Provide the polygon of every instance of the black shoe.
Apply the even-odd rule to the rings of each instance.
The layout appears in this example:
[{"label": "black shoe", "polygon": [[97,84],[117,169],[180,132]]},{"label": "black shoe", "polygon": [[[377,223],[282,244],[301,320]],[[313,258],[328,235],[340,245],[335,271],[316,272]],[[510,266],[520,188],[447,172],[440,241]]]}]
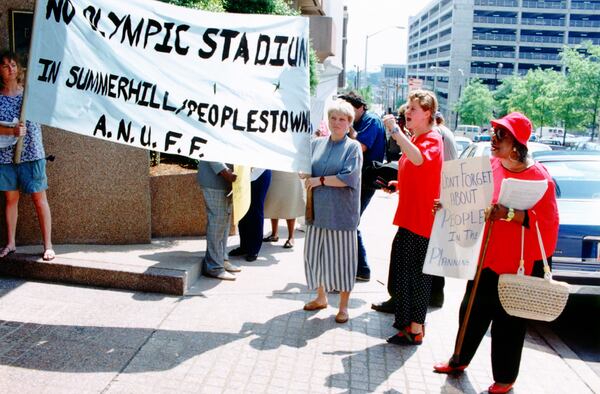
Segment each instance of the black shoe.
[{"label": "black shoe", "polygon": [[239,247],[232,250],[227,254],[230,256],[242,256],[246,254],[246,251],[244,250],[240,247]]},{"label": "black shoe", "polygon": [[249,262],[255,261],[256,260],[258,256],[255,253],[254,255],[248,254],[247,256],[246,254],[245,260]]},{"label": "black shoe", "polygon": [[357,274],[356,277],[356,281],[361,282],[369,282],[370,280],[370,274]]},{"label": "black shoe", "polygon": [[386,313],[394,313],[394,303],[393,299],[390,298],[389,300],[379,303],[373,303],[370,308],[376,311]]},{"label": "black shoe", "polygon": [[444,294],[445,293],[442,292],[438,293],[433,293],[430,295],[429,306],[433,307],[440,308],[443,306],[444,300]]}]

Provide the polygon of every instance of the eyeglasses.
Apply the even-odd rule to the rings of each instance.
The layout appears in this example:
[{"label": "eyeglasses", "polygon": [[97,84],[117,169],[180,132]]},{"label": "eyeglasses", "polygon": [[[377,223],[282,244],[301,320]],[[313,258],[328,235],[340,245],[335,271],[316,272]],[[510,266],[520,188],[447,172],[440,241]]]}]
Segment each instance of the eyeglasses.
[{"label": "eyeglasses", "polygon": [[503,140],[509,133],[508,131],[502,128],[492,128],[490,132],[490,136],[494,137],[499,141]]}]

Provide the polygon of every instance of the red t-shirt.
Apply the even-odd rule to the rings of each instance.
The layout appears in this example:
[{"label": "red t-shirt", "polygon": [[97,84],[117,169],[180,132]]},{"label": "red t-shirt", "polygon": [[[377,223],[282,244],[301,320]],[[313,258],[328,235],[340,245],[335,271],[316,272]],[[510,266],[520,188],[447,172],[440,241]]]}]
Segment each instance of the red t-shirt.
[{"label": "red t-shirt", "polygon": [[441,134],[435,131],[430,131],[417,137],[413,137],[411,141],[419,148],[424,160],[418,167],[409,161],[403,154],[398,163],[398,186],[399,198],[394,220],[394,224],[426,238],[430,237],[434,219],[432,212],[434,199],[439,198],[441,186],[441,175],[443,159],[443,143]]},{"label": "red t-shirt", "polygon": [[[498,158],[490,158],[494,181],[494,191],[492,203],[496,203],[500,192],[501,183],[504,178],[514,178],[524,180],[548,180],[548,188],[543,196],[537,204],[527,211],[529,218],[529,228],[525,228],[524,251],[524,262],[526,274],[531,274],[534,261],[542,259],[535,225],[538,224],[542,238],[546,255],[551,256],[554,252],[558,236],[559,218],[555,194],[555,186],[554,182],[544,166],[537,162],[522,172],[518,173],[512,172],[504,168]],[[521,225],[515,222],[508,222],[499,220],[494,222],[483,267],[488,267],[498,274],[509,273],[516,273],[519,264],[521,249]]]}]

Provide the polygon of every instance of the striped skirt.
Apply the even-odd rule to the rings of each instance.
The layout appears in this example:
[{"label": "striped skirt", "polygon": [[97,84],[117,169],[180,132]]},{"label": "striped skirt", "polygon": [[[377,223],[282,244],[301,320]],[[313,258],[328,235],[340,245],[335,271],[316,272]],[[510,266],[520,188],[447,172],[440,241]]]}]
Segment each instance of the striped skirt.
[{"label": "striped skirt", "polygon": [[357,250],[357,230],[334,230],[307,225],[306,230],[306,238],[304,252],[304,261],[307,286],[311,289],[315,289],[321,286],[327,291],[337,290],[342,291],[352,291],[355,282],[358,259]]}]

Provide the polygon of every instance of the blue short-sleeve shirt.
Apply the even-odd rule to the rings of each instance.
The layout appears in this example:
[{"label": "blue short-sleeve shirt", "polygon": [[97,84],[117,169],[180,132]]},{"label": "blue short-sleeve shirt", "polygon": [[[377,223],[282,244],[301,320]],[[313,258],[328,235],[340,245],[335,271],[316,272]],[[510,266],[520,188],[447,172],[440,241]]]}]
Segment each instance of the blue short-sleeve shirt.
[{"label": "blue short-sleeve shirt", "polygon": [[353,127],[357,134],[356,139],[367,148],[363,153],[363,166],[370,166],[372,161],[377,161],[381,162],[384,160],[385,150],[385,132],[383,124],[380,118],[373,113],[368,111],[363,113],[362,117],[356,122],[354,122]]}]

